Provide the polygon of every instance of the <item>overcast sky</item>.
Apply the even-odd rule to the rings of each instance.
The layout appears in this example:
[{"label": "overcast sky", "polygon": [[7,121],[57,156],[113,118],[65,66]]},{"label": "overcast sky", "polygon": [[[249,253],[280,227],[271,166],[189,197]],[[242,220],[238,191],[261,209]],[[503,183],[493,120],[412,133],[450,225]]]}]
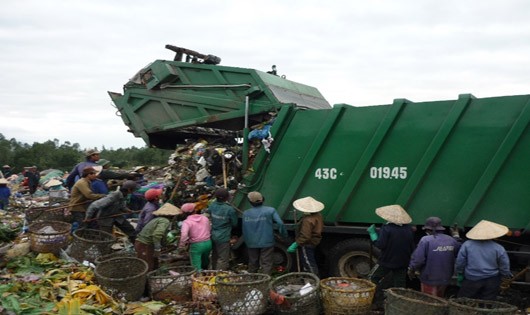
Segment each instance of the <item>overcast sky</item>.
[{"label": "overcast sky", "polygon": [[122,92],[122,85],[139,70],[155,59],[173,59],[174,53],[164,48],[166,43],[221,57],[221,65],[260,69],[267,72],[273,64],[277,65],[278,73],[292,80],[317,87],[331,104],[345,103],[357,106],[389,104],[397,97],[418,101],[455,99],[464,92],[483,97],[530,93],[530,1],[453,0],[333,1],[270,0],[266,1],[149,1],[3,0],[0,12],[0,132],[7,138],[31,144],[56,139],[80,144],[81,148],[94,147],[100,148],[143,147],[144,142],[130,134],[112,106],[107,91]]}]

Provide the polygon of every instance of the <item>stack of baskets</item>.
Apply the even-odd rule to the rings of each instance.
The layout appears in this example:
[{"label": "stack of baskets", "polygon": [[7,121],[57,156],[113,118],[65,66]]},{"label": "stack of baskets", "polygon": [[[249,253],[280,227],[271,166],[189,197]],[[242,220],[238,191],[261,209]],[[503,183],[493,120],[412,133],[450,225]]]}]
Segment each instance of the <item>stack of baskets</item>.
[{"label": "stack of baskets", "polygon": [[35,252],[40,253],[52,253],[58,255],[61,249],[67,247],[69,240],[69,236],[71,229],[71,224],[59,221],[39,221],[29,225],[30,241],[30,249]]},{"label": "stack of baskets", "polygon": [[141,259],[133,257],[120,257],[116,258],[112,258],[101,262],[96,266],[95,273],[97,282],[115,297],[119,299],[123,298],[128,301],[134,301],[139,300],[144,292],[146,283],[148,267],[147,263]]},{"label": "stack of baskets", "polygon": [[227,271],[211,270],[204,270],[199,272],[194,273],[191,277],[192,281],[192,300],[196,302],[202,301],[213,302],[217,302],[217,292],[216,279],[218,276],[222,276],[232,274],[232,273]]},{"label": "stack of baskets", "polygon": [[315,275],[311,273],[297,272],[293,272],[281,276],[273,280],[270,284],[270,293],[272,305],[275,314],[285,314],[316,315],[320,314],[320,302],[319,285],[320,279]]},{"label": "stack of baskets", "polygon": [[320,280],[320,287],[324,310],[325,314],[343,315],[364,314],[368,313],[370,310],[376,287],[372,282],[362,279],[342,277],[333,277]]},{"label": "stack of baskets", "polygon": [[449,315],[465,315],[469,314],[480,315],[512,315],[518,313],[518,308],[515,306],[506,303],[494,301],[490,301],[474,299],[462,298],[449,299]]},{"label": "stack of baskets", "polygon": [[268,274],[251,273],[246,274],[237,274],[217,276],[216,280],[218,300],[221,309],[224,314],[241,315],[253,315],[262,314],[267,311],[268,293],[269,282],[271,278]]},{"label": "stack of baskets", "polygon": [[149,291],[152,299],[160,301],[173,301],[182,302],[191,301],[191,283],[192,285],[191,275],[195,273],[196,269],[192,266],[168,265],[148,273],[147,277]]},{"label": "stack of baskets", "polygon": [[112,253],[112,245],[116,239],[112,234],[100,230],[88,229],[79,229],[73,232],[73,241],[69,255],[81,262],[86,260],[94,263],[98,257],[110,254]]},{"label": "stack of baskets", "polygon": [[412,314],[435,315],[443,315],[447,314],[448,303],[447,300],[431,295],[409,289],[401,288],[390,288],[385,291],[385,314],[392,315],[405,315]]}]

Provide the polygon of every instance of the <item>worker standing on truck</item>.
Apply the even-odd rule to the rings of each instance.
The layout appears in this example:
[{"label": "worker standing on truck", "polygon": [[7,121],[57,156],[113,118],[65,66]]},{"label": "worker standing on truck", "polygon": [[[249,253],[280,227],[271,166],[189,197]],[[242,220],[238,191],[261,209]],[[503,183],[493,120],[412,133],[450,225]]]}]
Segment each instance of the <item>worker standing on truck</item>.
[{"label": "worker standing on truck", "polygon": [[220,188],[215,191],[216,200],[213,203],[209,205],[206,211],[210,216],[211,224],[211,236],[213,244],[212,261],[213,268],[216,270],[228,270],[230,257],[230,240],[233,227],[236,227],[238,222],[238,217],[235,208],[227,202],[229,195],[228,189]]},{"label": "worker standing on truck", "polygon": [[323,223],[323,219],[320,212],[324,209],[324,204],[311,197],[306,197],[294,201],[293,204],[294,208],[303,213],[304,215],[298,225],[296,238],[286,251],[293,253],[299,248],[298,253],[299,258],[302,263],[303,271],[312,273],[319,277],[320,277],[317,263],[315,257],[315,251],[322,238]]},{"label": "worker standing on truck", "polygon": [[378,263],[371,272],[370,280],[378,286],[378,290],[384,288],[380,287],[380,281],[385,277],[385,283],[389,283],[393,287],[406,287],[407,268],[415,245],[413,232],[409,224],[413,221],[406,211],[399,205],[391,205],[382,207],[376,209],[376,214],[388,222],[381,227],[379,234],[375,231],[375,225],[372,224],[367,230],[375,246],[381,250]]},{"label": "worker standing on truck", "polygon": [[273,224],[276,223],[279,227],[280,231],[285,231],[284,224],[275,208],[263,206],[264,198],[261,193],[254,191],[249,193],[247,197],[252,207],[244,212],[242,223],[243,235],[248,251],[248,260],[249,258],[248,271],[255,274],[261,267],[261,272],[270,275],[272,271],[273,263],[273,256],[275,240],[274,235]]},{"label": "worker standing on truck", "polygon": [[458,297],[462,297],[486,300],[496,300],[500,290],[501,278],[508,278],[512,277],[510,266],[509,258],[504,247],[493,240],[507,234],[509,230],[508,227],[486,220],[481,220],[465,235],[468,239],[462,246],[458,254],[456,261],[457,283],[460,287]]},{"label": "worker standing on truck", "polygon": [[[412,255],[409,265],[408,272],[409,278],[414,278],[418,272],[421,285],[421,292],[444,298],[445,291],[454,273],[454,267],[456,256],[461,245],[455,238],[443,233],[445,229],[441,224],[441,219],[437,217],[428,217],[422,229],[426,231],[426,236],[422,237]],[[456,232],[456,237],[458,237],[458,232]]]}]

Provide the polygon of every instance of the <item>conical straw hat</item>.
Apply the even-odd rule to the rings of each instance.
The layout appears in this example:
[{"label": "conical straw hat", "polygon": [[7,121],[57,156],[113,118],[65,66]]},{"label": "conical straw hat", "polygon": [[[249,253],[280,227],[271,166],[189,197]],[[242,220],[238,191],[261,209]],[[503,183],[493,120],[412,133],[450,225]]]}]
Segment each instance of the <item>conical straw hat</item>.
[{"label": "conical straw hat", "polygon": [[509,231],[508,227],[486,220],[482,220],[474,226],[468,233],[467,231],[466,237],[473,240],[488,240],[497,238],[506,235]]},{"label": "conical straw hat", "polygon": [[166,216],[173,216],[178,215],[182,213],[182,210],[179,208],[169,203],[165,203],[165,204],[161,206],[158,210],[154,211],[153,214],[159,216],[163,215]]},{"label": "conical straw hat", "polygon": [[309,213],[314,213],[322,211],[324,208],[324,204],[318,201],[311,197],[306,197],[304,198],[298,199],[293,202],[293,204],[294,208],[302,212]]},{"label": "conical straw hat", "polygon": [[399,205],[391,205],[387,206],[381,207],[375,210],[376,214],[388,222],[400,225],[404,224],[408,224],[412,222],[411,218],[405,210]]},{"label": "conical straw hat", "polygon": [[60,180],[54,179],[52,179],[50,180],[43,185],[47,188],[48,188],[60,185],[62,185],[62,182]]}]

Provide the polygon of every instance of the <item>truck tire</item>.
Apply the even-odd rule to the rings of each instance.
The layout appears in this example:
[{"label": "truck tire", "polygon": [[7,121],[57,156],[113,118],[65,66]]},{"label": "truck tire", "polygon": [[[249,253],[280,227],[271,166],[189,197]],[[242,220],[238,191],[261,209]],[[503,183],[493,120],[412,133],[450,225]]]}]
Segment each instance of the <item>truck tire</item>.
[{"label": "truck tire", "polygon": [[376,247],[372,247],[372,262],[370,262],[370,252],[371,244],[368,239],[346,239],[335,244],[329,252],[329,268],[330,276],[341,277],[350,277],[367,278],[373,266],[375,265],[380,252]]},{"label": "truck tire", "polygon": [[286,271],[284,270],[290,271],[293,265],[293,261],[292,256],[291,254],[287,252],[287,247],[284,245],[278,242],[276,242],[274,247],[273,260],[273,270],[281,272]]}]

